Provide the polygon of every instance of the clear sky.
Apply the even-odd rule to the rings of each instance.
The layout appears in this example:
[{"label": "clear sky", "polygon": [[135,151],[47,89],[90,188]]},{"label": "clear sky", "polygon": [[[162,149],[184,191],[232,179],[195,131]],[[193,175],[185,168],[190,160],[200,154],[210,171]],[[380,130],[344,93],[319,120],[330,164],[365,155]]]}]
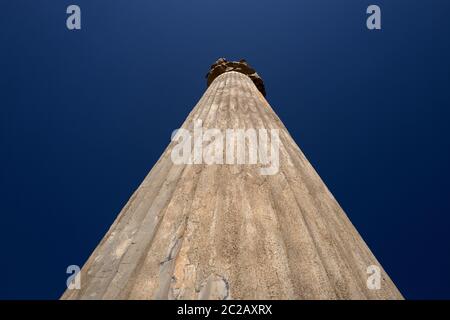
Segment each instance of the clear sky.
[{"label": "clear sky", "polygon": [[[65,289],[67,265],[82,265],[107,231],[113,220],[169,143],[171,132],[179,126],[206,89],[205,75],[216,58],[246,59],[265,80],[267,99],[348,215],[378,259],[406,298],[450,298],[450,125],[450,37],[449,0],[432,0],[363,1],[359,0],[255,0],[251,1],[179,0],[71,0],[3,1],[0,10],[0,171],[0,298],[58,298]],[[369,31],[366,27],[366,7],[377,3],[382,9],[382,31]],[[69,4],[80,5],[82,13],[82,30],[70,32],[66,27],[66,9]]]}]

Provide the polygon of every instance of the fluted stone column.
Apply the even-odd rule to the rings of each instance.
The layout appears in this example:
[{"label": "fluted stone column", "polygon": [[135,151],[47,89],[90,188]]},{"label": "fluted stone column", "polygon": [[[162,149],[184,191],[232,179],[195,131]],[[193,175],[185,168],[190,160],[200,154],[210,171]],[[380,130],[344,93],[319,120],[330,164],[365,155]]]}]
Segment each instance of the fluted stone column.
[{"label": "fluted stone column", "polygon": [[[278,173],[271,175],[261,175],[259,170],[262,165],[198,164],[174,164],[170,156],[176,142],[171,143],[120,213],[108,232],[82,268],[80,290],[67,290],[61,299],[402,299],[401,295],[284,126],[263,96],[260,83],[257,88],[253,79],[240,70],[226,68],[214,75],[206,92],[184,122],[182,129],[193,130],[194,120],[202,120],[204,128],[235,129],[262,128],[279,130],[280,147],[279,151],[280,165]],[[367,268],[372,265],[381,267],[381,286],[377,291],[367,288]]]}]

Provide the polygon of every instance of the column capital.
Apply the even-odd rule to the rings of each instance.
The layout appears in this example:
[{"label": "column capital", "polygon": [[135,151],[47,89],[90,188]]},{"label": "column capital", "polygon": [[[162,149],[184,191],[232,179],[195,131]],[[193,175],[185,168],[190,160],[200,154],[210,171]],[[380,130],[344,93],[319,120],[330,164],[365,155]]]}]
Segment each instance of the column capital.
[{"label": "column capital", "polygon": [[212,82],[220,75],[226,72],[234,71],[239,72],[246,75],[250,78],[261,93],[266,97],[266,93],[264,83],[262,79],[254,69],[243,59],[239,61],[228,61],[224,58],[219,58],[215,63],[211,65],[210,70],[206,75],[208,88]]}]

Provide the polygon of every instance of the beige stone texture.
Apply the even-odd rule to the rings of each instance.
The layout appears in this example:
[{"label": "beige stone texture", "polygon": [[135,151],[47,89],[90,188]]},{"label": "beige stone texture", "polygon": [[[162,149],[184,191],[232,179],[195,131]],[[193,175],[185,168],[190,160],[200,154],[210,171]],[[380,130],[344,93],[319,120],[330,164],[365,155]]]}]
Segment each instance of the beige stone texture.
[{"label": "beige stone texture", "polygon": [[[217,75],[181,127],[191,130],[195,119],[202,119],[204,128],[237,129],[255,128],[280,129],[280,168],[277,174],[264,176],[259,173],[260,165],[195,164],[175,165],[171,159],[171,151],[176,143],[172,141],[143,182],[131,197],[82,269],[80,290],[66,290],[61,299],[403,299],[401,295],[330,192],[297,145],[253,81],[247,75],[234,71]],[[370,290],[367,286],[367,268],[370,264],[381,267],[381,286],[379,290]]]}]

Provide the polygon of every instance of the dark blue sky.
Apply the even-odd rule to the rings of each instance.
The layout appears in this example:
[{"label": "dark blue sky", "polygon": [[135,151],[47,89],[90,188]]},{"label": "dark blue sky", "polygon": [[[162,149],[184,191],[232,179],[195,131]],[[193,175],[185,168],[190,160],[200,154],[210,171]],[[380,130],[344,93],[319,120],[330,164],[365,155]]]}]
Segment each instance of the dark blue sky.
[{"label": "dark blue sky", "polygon": [[[205,75],[211,63],[222,56],[232,59],[246,58],[265,80],[268,100],[384,267],[406,298],[450,298],[450,109],[450,2],[445,0],[362,1],[358,0],[276,0],[230,1],[116,0],[30,1],[2,1],[0,9],[0,146],[1,150],[0,209],[0,298],[58,298],[65,288],[67,265],[82,265],[103,236],[122,207],[167,146],[172,131],[180,125],[205,90]],[[365,10],[369,4],[378,4],[382,10],[382,31],[370,32],[365,25]],[[66,30],[66,6],[77,3],[82,9],[82,31]]]}]

